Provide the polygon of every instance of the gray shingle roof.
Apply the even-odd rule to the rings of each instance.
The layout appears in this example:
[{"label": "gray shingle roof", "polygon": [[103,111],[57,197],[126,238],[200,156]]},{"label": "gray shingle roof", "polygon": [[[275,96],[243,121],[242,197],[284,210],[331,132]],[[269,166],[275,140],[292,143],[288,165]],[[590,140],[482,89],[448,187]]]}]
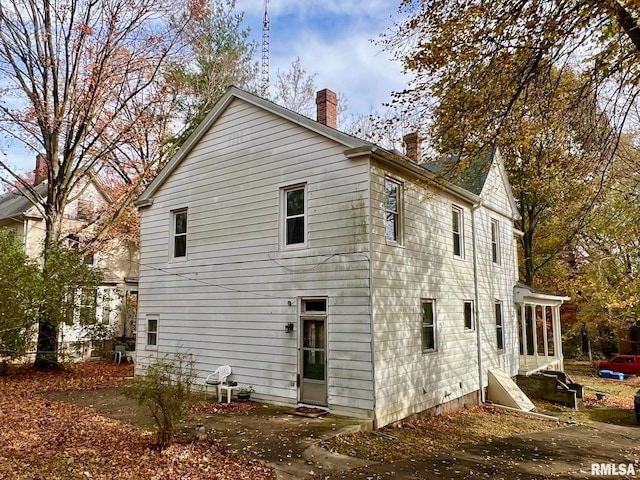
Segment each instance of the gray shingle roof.
[{"label": "gray shingle roof", "polygon": [[[0,220],[8,219],[13,217],[17,217],[23,214],[33,207],[33,205],[29,199],[20,191],[10,191],[0,196]],[[46,182],[44,182],[34,187],[37,194],[43,197],[47,196],[47,186]]]},{"label": "gray shingle roof", "polygon": [[470,159],[462,158],[458,155],[452,155],[443,157],[434,161],[426,162],[419,165],[429,171],[438,175],[442,175],[445,179],[458,186],[476,195],[481,193],[488,175],[496,151],[495,147],[482,152],[475,157]]}]

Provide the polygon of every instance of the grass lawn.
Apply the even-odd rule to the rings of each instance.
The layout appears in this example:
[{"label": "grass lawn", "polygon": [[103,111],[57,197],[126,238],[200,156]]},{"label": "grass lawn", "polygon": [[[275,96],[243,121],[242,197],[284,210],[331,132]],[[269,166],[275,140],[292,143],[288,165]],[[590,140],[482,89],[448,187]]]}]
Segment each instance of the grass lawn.
[{"label": "grass lawn", "polygon": [[273,472],[262,464],[230,453],[221,445],[209,442],[185,443],[174,444],[162,453],[152,448],[152,433],[146,429],[103,416],[96,409],[46,399],[41,393],[54,391],[93,390],[121,385],[133,372],[132,366],[108,363],[92,363],[75,364],[71,369],[61,372],[39,372],[32,369],[19,370],[15,375],[0,377],[0,479],[58,479],[62,480],[113,479],[272,479]]}]

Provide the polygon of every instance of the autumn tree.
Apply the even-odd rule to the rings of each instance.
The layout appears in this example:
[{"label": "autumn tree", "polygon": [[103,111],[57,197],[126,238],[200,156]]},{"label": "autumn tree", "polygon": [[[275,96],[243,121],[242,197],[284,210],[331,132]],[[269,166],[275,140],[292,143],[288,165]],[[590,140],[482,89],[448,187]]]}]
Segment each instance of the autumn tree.
[{"label": "autumn tree", "polygon": [[[0,4],[0,75],[4,89],[3,101],[0,105],[0,129],[42,156],[47,167],[47,194],[42,196],[0,160],[0,179],[16,186],[37,208],[46,223],[43,270],[45,277],[54,275],[48,253],[60,241],[64,209],[83,189],[94,176],[104,172],[121,170],[122,166],[118,161],[118,149],[129,140],[136,126],[146,122],[149,111],[164,99],[155,81],[163,74],[168,58],[178,54],[184,22],[175,22],[175,13],[189,8],[183,3],[149,0],[130,2],[122,0],[100,0],[92,2],[84,0],[59,1],[9,0]],[[37,366],[56,365],[57,322],[43,315],[39,322]]]}]

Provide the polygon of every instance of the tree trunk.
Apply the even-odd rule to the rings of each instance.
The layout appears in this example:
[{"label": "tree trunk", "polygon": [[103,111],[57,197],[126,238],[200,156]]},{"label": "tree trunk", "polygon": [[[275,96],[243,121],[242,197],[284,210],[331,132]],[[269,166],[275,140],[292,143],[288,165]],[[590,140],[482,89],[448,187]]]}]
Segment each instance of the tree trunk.
[{"label": "tree trunk", "polygon": [[[58,356],[58,324],[52,320],[46,305],[39,311],[39,317],[38,334],[36,356],[34,367],[43,369],[59,367]],[[49,272],[47,251],[59,242],[62,230],[63,211],[57,212],[47,212],[45,241],[43,253],[44,261],[42,274],[46,278]],[[54,209],[56,208],[48,202],[47,207]]]}]

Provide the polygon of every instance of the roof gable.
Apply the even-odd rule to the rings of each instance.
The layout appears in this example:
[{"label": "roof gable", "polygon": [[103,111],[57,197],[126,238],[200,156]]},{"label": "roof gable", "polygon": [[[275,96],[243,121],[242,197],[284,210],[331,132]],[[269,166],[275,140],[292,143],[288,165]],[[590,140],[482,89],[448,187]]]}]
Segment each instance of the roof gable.
[{"label": "roof gable", "polygon": [[289,110],[274,103],[233,86],[230,86],[212,110],[198,126],[167,164],[145,190],[135,203],[139,207],[149,206],[153,201],[153,197],[158,190],[222,115],[234,99],[239,99],[305,128],[342,145],[346,148],[354,148],[366,146],[373,147],[371,143],[357,138]]}]

